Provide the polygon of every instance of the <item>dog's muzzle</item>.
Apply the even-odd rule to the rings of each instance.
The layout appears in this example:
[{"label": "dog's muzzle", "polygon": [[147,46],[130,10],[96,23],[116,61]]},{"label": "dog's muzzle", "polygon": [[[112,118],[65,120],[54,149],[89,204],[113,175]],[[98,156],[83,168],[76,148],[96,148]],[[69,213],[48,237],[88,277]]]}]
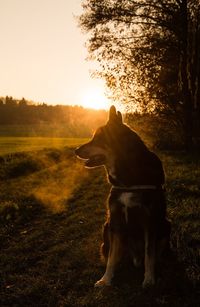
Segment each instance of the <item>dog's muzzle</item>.
[{"label": "dog's muzzle", "polygon": [[81,152],[80,147],[77,147],[75,150],[75,152],[76,156],[80,157],[80,150]]},{"label": "dog's muzzle", "polygon": [[81,146],[76,149],[75,150],[75,154],[80,158],[84,160],[85,160],[85,166],[90,168],[91,167],[96,167],[104,165],[104,164],[106,160],[104,155],[102,154],[97,154],[94,155],[90,154],[90,155],[84,150],[84,146],[85,145]]}]

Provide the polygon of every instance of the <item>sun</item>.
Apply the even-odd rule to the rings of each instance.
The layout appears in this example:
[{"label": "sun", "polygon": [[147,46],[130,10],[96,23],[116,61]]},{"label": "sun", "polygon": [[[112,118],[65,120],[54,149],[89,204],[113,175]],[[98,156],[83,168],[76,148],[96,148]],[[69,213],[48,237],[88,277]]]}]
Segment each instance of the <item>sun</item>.
[{"label": "sun", "polygon": [[88,90],[84,92],[82,97],[81,104],[82,106],[86,108],[99,109],[106,109],[106,111],[109,107],[109,102],[104,93],[102,89],[97,87],[97,88],[88,89]]}]

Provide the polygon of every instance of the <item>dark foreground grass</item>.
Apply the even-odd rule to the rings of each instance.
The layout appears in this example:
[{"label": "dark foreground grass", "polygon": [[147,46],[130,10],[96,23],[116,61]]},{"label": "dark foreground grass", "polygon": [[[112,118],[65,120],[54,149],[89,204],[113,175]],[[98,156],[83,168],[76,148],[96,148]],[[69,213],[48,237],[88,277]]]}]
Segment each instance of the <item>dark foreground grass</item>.
[{"label": "dark foreground grass", "polygon": [[38,152],[24,153],[2,158],[0,164],[0,190],[1,212],[0,241],[1,245],[0,258],[0,279],[1,285],[0,306],[121,306],[188,306],[195,307],[200,305],[199,294],[199,250],[200,244],[199,203],[200,189],[198,179],[200,175],[199,157],[193,156],[186,157],[182,154],[162,154],[167,176],[167,183],[168,215],[172,222],[172,251],[162,259],[157,268],[157,284],[153,289],[142,290],[143,269],[134,269],[131,264],[122,263],[117,273],[112,286],[105,289],[94,289],[93,284],[104,273],[104,265],[100,262],[99,249],[101,241],[101,229],[105,216],[105,203],[110,186],[106,182],[103,168],[87,171],[75,158],[71,149],[63,150],[46,150]]}]

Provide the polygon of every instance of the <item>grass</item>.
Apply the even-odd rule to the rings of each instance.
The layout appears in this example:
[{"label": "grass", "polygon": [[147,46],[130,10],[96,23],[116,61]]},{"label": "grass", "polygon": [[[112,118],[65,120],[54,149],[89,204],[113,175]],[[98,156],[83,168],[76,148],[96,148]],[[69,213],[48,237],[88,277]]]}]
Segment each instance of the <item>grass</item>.
[{"label": "grass", "polygon": [[0,163],[0,238],[1,244],[0,259],[1,285],[0,302],[1,306],[110,306],[171,306],[176,307],[189,306],[193,307],[199,306],[198,288],[199,284],[199,259],[200,253],[199,214],[200,216],[199,199],[200,194],[198,179],[200,175],[199,157],[194,155],[187,156],[183,154],[165,153],[160,154],[165,166],[167,178],[166,189],[167,187],[168,214],[173,226],[171,242],[172,253],[166,256],[158,267],[158,283],[153,289],[143,290],[141,286],[143,275],[143,269],[134,269],[130,264],[122,263],[116,275],[113,286],[102,290],[93,288],[94,283],[104,272],[104,265],[100,262],[99,249],[101,241],[101,229],[105,216],[105,203],[110,186],[106,181],[103,169],[95,169],[88,171],[82,165],[74,156],[73,148],[60,148],[18,153],[2,157]]},{"label": "grass", "polygon": [[45,148],[60,148],[64,146],[73,147],[77,146],[77,145],[85,142],[88,140],[85,138],[61,138],[41,137],[0,137],[0,155],[3,155],[17,152],[28,151],[39,150]]},{"label": "grass", "polygon": [[61,123],[55,124],[57,123],[45,122],[47,123],[29,124],[22,124],[8,125],[0,124],[0,137],[50,137],[54,138],[65,137],[73,137],[77,135],[77,131],[79,136],[84,130],[84,134],[89,132],[89,128],[86,132],[82,126],[81,132],[79,127],[75,125],[71,125],[67,122],[65,123]]}]

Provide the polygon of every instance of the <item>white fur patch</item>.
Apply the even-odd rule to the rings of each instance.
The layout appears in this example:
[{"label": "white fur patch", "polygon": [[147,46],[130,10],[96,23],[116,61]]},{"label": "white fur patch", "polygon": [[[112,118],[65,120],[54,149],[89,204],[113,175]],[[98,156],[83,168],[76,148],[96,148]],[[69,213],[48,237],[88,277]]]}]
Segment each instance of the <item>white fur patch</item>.
[{"label": "white fur patch", "polygon": [[136,194],[132,192],[123,192],[120,197],[119,199],[120,201],[124,206],[124,210],[126,223],[128,223],[128,208],[131,208],[136,206],[140,206],[141,204],[140,200],[137,194]]}]

